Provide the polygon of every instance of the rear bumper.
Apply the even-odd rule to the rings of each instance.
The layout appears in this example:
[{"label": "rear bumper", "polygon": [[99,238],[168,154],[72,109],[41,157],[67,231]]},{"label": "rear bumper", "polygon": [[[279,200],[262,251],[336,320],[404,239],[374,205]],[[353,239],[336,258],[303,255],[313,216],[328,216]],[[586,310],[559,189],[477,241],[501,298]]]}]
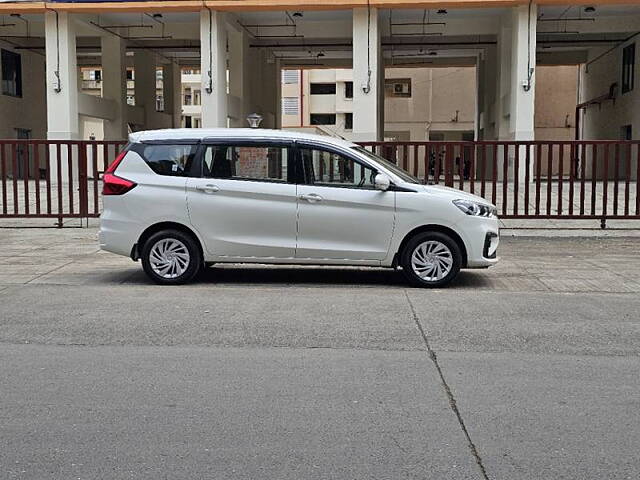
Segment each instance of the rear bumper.
[{"label": "rear bumper", "polygon": [[132,248],[139,238],[138,230],[138,226],[128,221],[111,218],[107,215],[103,214],[100,219],[100,228],[98,234],[98,238],[100,249],[113,253],[126,256],[131,256]]}]

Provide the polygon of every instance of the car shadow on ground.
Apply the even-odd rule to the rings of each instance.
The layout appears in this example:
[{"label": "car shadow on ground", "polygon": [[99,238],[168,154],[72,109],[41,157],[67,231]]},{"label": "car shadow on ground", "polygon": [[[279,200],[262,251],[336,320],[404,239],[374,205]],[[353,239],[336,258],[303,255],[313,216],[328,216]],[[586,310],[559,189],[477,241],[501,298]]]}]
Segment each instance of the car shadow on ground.
[{"label": "car shadow on ground", "polygon": [[[385,286],[391,288],[412,288],[400,270],[372,268],[329,267],[309,266],[301,267],[258,265],[237,265],[215,265],[207,268],[194,279],[193,285],[237,285],[274,286],[278,285],[295,286],[308,286],[337,287],[341,286],[358,287],[372,287]],[[491,286],[491,282],[486,270],[480,271],[468,271],[462,270],[449,288],[485,288]],[[141,271],[127,279],[126,284],[154,284],[151,280]]]}]

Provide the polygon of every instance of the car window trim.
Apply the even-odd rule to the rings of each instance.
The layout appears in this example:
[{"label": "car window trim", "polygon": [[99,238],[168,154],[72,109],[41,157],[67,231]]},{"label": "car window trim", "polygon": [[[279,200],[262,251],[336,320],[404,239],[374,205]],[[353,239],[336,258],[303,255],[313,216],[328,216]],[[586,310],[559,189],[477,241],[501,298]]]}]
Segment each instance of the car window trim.
[{"label": "car window trim", "polygon": [[184,144],[191,145],[197,145],[201,143],[201,140],[197,139],[160,139],[156,140],[145,140],[135,143],[139,144],[150,145],[186,145]]}]

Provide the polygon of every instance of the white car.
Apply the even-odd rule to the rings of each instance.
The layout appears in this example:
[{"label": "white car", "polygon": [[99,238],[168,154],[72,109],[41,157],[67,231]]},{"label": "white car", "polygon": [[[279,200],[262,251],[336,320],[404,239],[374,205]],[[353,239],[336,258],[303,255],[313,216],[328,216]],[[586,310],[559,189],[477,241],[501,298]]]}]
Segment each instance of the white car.
[{"label": "white car", "polygon": [[131,135],[129,144],[103,174],[104,209],[100,221],[99,243],[102,249],[141,260],[144,270],[152,280],[161,284],[181,284],[192,280],[205,266],[215,263],[342,265],[400,268],[413,285],[439,288],[454,279],[461,268],[486,268],[496,263],[499,232],[496,208],[481,198],[455,189],[423,184],[392,163],[355,144],[334,138],[275,130],[253,129],[176,129],[139,132]]}]

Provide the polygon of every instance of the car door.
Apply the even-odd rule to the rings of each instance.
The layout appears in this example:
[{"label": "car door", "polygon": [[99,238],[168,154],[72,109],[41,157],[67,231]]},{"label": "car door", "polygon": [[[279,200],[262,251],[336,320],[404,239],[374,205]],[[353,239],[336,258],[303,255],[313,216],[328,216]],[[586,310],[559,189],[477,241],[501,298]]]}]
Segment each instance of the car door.
[{"label": "car door", "polygon": [[199,157],[201,164],[202,174],[200,178],[190,178],[187,182],[187,196],[190,219],[195,228],[200,232],[209,253],[222,259],[263,258],[293,258],[295,254],[296,238],[296,185],[292,175],[293,164],[291,144],[270,142],[225,141],[221,142],[203,143]]},{"label": "car door", "polygon": [[297,150],[298,160],[304,171],[304,184],[298,185],[298,237],[296,257],[312,259],[345,259],[359,261],[379,261],[387,256],[395,220],[395,191],[379,191],[373,187],[376,170],[358,158],[332,148],[308,144],[299,144]]}]

